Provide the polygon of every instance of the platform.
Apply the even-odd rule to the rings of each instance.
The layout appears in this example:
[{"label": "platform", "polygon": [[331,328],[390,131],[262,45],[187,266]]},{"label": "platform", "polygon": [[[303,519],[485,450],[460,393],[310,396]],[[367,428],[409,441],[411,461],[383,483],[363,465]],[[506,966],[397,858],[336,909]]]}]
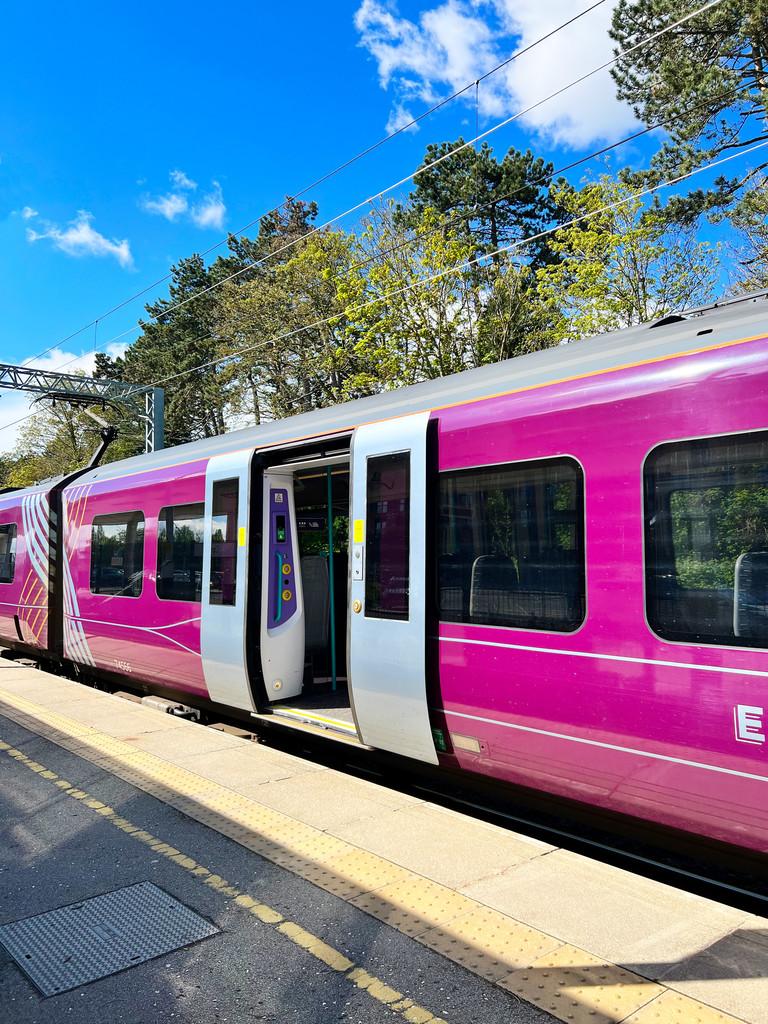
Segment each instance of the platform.
[{"label": "platform", "polygon": [[[193,724],[30,668],[0,659],[0,792],[4,804],[0,887],[15,897],[0,904],[0,925],[147,879],[207,919],[222,934],[45,1002],[4,953],[0,952],[0,995],[10,1021],[74,1019],[94,1022],[140,985],[156,986],[158,1012],[185,1021],[212,1019],[211,996],[194,987],[194,970],[204,973],[229,1019],[446,1022],[547,1021],[703,1024],[768,1021],[768,921],[246,740]],[[264,988],[263,1007],[226,1006],[233,993],[214,975],[218,967],[239,991]],[[301,992],[302,1006],[275,1008],[274,976],[283,994]],[[103,857],[107,833],[120,849]],[[120,1019],[153,1020],[146,1009]],[[222,954],[227,937],[238,939],[228,957]]]}]

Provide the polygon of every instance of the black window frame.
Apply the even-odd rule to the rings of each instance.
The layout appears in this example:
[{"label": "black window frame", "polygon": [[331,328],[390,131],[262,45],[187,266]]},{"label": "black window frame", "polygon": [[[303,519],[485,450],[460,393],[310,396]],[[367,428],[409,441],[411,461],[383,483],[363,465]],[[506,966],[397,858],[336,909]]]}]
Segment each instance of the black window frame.
[{"label": "black window frame", "polygon": [[[204,564],[205,501],[197,501],[164,506],[160,508],[157,518],[157,540],[156,563],[155,592],[158,600],[181,602],[192,604],[200,604],[202,600],[202,580]],[[182,510],[199,509],[199,514],[192,516],[188,515],[179,519],[182,523],[199,520],[202,524],[199,544],[200,546],[199,565],[191,567],[199,583],[194,583],[193,592],[196,596],[190,597],[181,597],[174,594],[167,594],[161,593],[161,582],[164,578],[161,573],[166,560],[161,564],[161,557],[163,553],[163,545],[168,545],[169,541],[161,539],[161,529],[168,529],[167,513]],[[174,528],[179,524],[175,522]]]},{"label": "black window frame", "polygon": [[[412,487],[412,453],[410,449],[367,456],[366,460],[365,513],[366,530],[365,537],[365,617],[388,621],[410,622],[411,603],[410,598],[410,547]],[[372,472],[377,467],[387,463],[391,464],[397,460],[403,462],[405,469],[405,540],[403,560],[405,569],[404,609],[386,609],[384,602],[384,594],[376,589],[380,579],[375,572],[376,566],[381,564],[372,554],[377,539],[376,525],[379,520],[375,512],[371,512],[371,492]]]},{"label": "black window frame", "polygon": [[[657,480],[654,488],[649,485],[649,468],[654,460],[673,448],[702,447],[716,442],[732,443],[740,439],[761,440],[768,446],[768,428],[691,437],[666,439],[653,446],[647,453],[643,461],[641,479],[643,530],[643,611],[646,625],[654,636],[665,643],[746,650],[768,650],[768,638],[737,636],[735,632],[719,634],[700,630],[670,629],[667,624],[661,623],[653,606],[660,603],[660,576],[659,543],[651,531],[656,519],[662,512],[655,491],[659,485]],[[666,546],[665,558],[668,566],[673,563],[677,567],[671,527],[665,540]],[[697,490],[711,490],[715,487],[701,487]]]},{"label": "black window frame", "polygon": [[16,543],[18,536],[18,525],[16,521],[5,523],[0,523],[0,532],[4,531],[10,535],[7,554],[10,560],[9,564],[11,568],[10,575],[6,578],[0,574],[0,585],[8,585],[13,583],[15,578]]},{"label": "black window frame", "polygon": [[[240,523],[239,515],[240,503],[240,478],[235,476],[213,481],[211,496],[211,545],[209,555],[209,574],[208,603],[213,606],[236,607],[238,599],[238,588],[246,584],[238,580],[238,562],[240,541],[239,537]],[[223,575],[218,567],[220,559],[229,559],[232,570],[231,579],[226,582],[232,592],[225,596],[224,587],[218,589],[214,587],[214,574]],[[234,516],[233,530],[234,538],[221,541],[214,540],[217,526],[217,519],[231,514]],[[217,511],[217,503],[221,494],[227,486],[234,487],[235,503],[234,512]],[[233,545],[233,555],[221,554],[220,548],[225,545]]]},{"label": "black window frame", "polygon": [[[432,602],[435,616],[440,623],[472,626],[556,635],[574,635],[584,627],[588,616],[588,565],[586,513],[587,497],[586,493],[587,479],[584,467],[576,456],[565,453],[556,455],[486,464],[444,470],[437,474],[433,515],[434,538]],[[492,615],[481,621],[468,610],[471,588],[464,596],[461,610],[450,614],[441,606],[442,536],[442,483],[444,479],[478,474],[519,470],[521,474],[527,469],[551,466],[555,464],[566,464],[576,470],[576,500],[574,549],[577,554],[578,592],[577,599],[580,603],[580,617],[574,617],[566,629],[550,623],[532,625],[530,621],[517,623],[495,620]],[[530,593],[546,593],[534,590]]]},{"label": "black window frame", "polygon": [[[90,559],[89,570],[89,587],[90,593],[96,596],[112,598],[139,599],[143,593],[145,572],[146,536],[146,516],[143,509],[132,509],[111,513],[97,514],[91,522],[89,555]],[[126,592],[126,588],[116,593],[94,589],[94,534],[97,527],[107,525],[117,525],[122,519],[126,528],[130,525],[130,520],[125,517],[137,517],[136,522],[141,522],[141,563],[140,568],[133,571],[130,586],[134,587],[138,580],[138,590],[134,592]],[[102,522],[110,519],[114,522]]]}]

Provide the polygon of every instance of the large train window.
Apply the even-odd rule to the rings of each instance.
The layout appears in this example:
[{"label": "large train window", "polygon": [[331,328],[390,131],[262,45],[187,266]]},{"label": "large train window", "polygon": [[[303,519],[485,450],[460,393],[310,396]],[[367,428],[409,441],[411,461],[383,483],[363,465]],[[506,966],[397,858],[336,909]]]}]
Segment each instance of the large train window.
[{"label": "large train window", "polygon": [[91,540],[90,590],[96,594],[126,597],[138,597],[142,592],[143,574],[144,517],[140,511],[97,516],[93,519]]},{"label": "large train window", "polygon": [[209,600],[212,605],[234,606],[236,603],[239,484],[237,478],[213,482],[212,499],[212,511],[213,515],[212,528],[211,562]]},{"label": "large train window", "polygon": [[582,469],[575,460],[565,457],[450,472],[440,474],[438,549],[438,609],[441,620],[561,632],[575,631],[585,618],[584,482]]},{"label": "large train window", "polygon": [[156,588],[159,599],[200,602],[203,556],[204,503],[196,503],[162,508],[158,518],[158,540]]},{"label": "large train window", "polygon": [[0,525],[0,583],[13,583],[15,572],[15,560],[17,527],[15,523]]},{"label": "large train window", "polygon": [[368,457],[367,464],[365,579],[365,613],[367,617],[407,620],[409,613],[410,471],[410,452]]},{"label": "large train window", "polygon": [[644,476],[646,557],[646,608],[649,625],[662,638],[676,641],[759,647],[768,646],[768,431],[664,444],[654,450],[646,460]]}]

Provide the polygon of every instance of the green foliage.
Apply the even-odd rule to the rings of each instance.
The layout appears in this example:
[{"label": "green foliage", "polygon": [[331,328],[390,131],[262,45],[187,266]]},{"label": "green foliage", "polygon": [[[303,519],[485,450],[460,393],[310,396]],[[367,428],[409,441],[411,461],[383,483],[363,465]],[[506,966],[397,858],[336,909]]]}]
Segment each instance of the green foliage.
[{"label": "green foliage", "polygon": [[692,589],[725,589],[733,591],[736,561],[744,552],[768,550],[768,487],[747,486],[743,487],[718,487],[674,492],[669,500],[677,578],[681,586]]},{"label": "green foliage", "polygon": [[573,340],[651,320],[668,313],[706,302],[715,287],[718,255],[710,245],[696,242],[692,228],[672,225],[658,201],[645,206],[628,185],[605,176],[578,189],[562,183],[556,198],[573,222],[555,233],[550,244],[561,261],[537,270],[538,295],[555,317],[555,337]]},{"label": "green foliage", "polygon": [[754,187],[745,193],[736,205],[730,219],[739,233],[736,255],[736,284],[739,291],[744,290],[748,291],[768,288],[768,177],[764,176]]},{"label": "green foliage", "polygon": [[394,204],[385,204],[372,212],[358,241],[359,260],[366,265],[365,291],[360,294],[368,304],[349,314],[359,338],[356,351],[361,359],[360,386],[372,388],[377,380],[385,387],[394,387],[443,376],[478,364],[477,326],[482,304],[481,288],[471,275],[450,272],[476,257],[476,245],[460,231],[446,225],[431,206],[411,211],[407,218],[399,215]]},{"label": "green foliage", "polygon": [[[695,226],[701,213],[730,218],[740,240],[733,275],[740,287],[768,287],[768,184],[759,169],[741,181],[722,180],[712,189],[662,203],[634,198],[638,181],[657,180],[666,170],[678,172],[767,136],[765,67],[768,0],[726,1],[621,63],[614,72],[618,89],[647,123],[664,123],[669,137],[650,173],[639,176],[627,169],[578,184],[550,181],[553,166],[534,154],[511,149],[498,159],[488,145],[451,153],[463,140],[430,145],[407,202],[375,205],[356,231],[317,229],[317,205],[288,198],[279,210],[261,219],[255,237],[229,237],[226,253],[209,264],[194,254],[174,265],[168,295],[148,305],[140,336],[119,359],[98,354],[95,375],[145,386],[159,382],[166,392],[166,439],[173,445],[412,384],[645,321],[712,299],[718,280],[719,250],[696,241]],[[21,484],[85,464],[98,441],[97,430],[84,416],[59,408],[34,417],[14,452],[0,464],[3,483]],[[618,0],[613,36],[623,48],[679,16],[677,0]],[[126,457],[143,449],[143,429],[109,408],[104,415],[121,429],[106,458]],[[547,237],[526,241],[557,226]]]},{"label": "green foliage", "polygon": [[[660,163],[675,167],[692,160],[712,157],[767,137],[768,89],[768,0],[726,0],[637,50],[617,65],[613,73],[619,97],[628,101],[645,124],[664,122],[671,139],[661,152]],[[612,35],[622,50],[678,19],[684,12],[677,0],[619,0],[613,15]]]},{"label": "green foliage", "polygon": [[86,464],[99,442],[97,426],[80,412],[61,403],[47,408],[40,408],[33,418],[23,425],[16,448],[5,461],[2,480],[3,486],[14,487],[28,486],[40,480],[58,476]]},{"label": "green foliage", "polygon": [[[554,166],[531,154],[511,148],[500,161],[495,158],[491,147],[486,142],[477,150],[468,146],[459,152],[453,152],[465,142],[460,136],[456,141],[428,145],[422,166],[427,170],[417,172],[409,207],[416,215],[416,222],[425,211],[432,210],[443,217],[450,214],[450,231],[481,252],[494,253],[502,246],[536,235],[551,224],[558,211],[547,185]],[[526,260],[535,266],[549,262],[554,258],[545,238],[526,249]],[[441,161],[436,167],[428,167],[436,161]]]}]

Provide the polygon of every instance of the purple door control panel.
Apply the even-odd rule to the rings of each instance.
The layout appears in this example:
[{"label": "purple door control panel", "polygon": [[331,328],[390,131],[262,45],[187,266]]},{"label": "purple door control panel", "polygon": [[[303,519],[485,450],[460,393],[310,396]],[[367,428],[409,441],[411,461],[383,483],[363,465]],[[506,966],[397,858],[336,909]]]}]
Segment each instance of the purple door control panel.
[{"label": "purple door control panel", "polygon": [[271,488],[270,495],[268,628],[274,628],[289,620],[295,613],[297,609],[296,580],[294,556],[288,497],[288,490],[281,488]]}]

